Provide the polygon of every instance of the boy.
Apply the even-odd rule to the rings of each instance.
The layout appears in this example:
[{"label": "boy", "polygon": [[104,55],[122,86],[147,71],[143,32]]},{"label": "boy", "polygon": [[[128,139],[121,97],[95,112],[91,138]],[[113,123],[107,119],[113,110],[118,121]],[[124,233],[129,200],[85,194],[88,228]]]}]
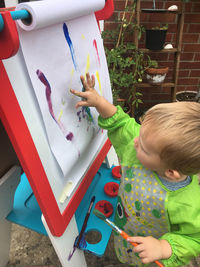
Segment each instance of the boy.
[{"label": "boy", "polygon": [[77,103],[75,107],[88,106],[94,106],[99,113],[99,126],[108,130],[108,135],[120,160],[122,168],[122,176],[119,191],[119,197],[115,221],[117,225],[131,236],[130,241],[138,243],[137,247],[133,248],[131,244],[122,239],[121,236],[115,236],[114,243],[117,256],[121,262],[135,266],[139,266],[159,260],[167,267],[183,266],[200,253],[200,188],[197,175],[200,171],[200,103],[186,102],[179,102],[156,105],[147,112],[141,126],[132,118],[125,114],[120,107],[116,107],[107,101],[94,90],[95,78],[87,74],[85,79],[81,75],[81,80],[86,92],[70,91],[83,99]]}]

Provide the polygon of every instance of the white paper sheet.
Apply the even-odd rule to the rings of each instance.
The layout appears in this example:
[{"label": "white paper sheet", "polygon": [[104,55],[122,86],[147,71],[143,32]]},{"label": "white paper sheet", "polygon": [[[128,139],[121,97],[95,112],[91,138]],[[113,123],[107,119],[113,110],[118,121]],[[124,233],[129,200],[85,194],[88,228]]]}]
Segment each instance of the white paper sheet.
[{"label": "white paper sheet", "polygon": [[[45,0],[47,1],[32,2],[18,5],[17,9],[23,9],[25,5],[31,7],[29,10],[34,10],[33,20],[31,26],[26,26],[24,31],[24,24],[19,22],[18,29],[20,41],[25,61],[40,108],[51,149],[61,168],[66,179],[74,183],[73,189],[88,167],[93,159],[104,139],[106,133],[99,128],[97,123],[98,115],[94,108],[83,108],[75,109],[75,103],[80,99],[69,92],[70,88],[82,91],[82,85],[80,79],[80,74],[85,75],[87,71],[95,75],[96,83],[95,89],[107,99],[112,102],[112,97],[106,60],[102,41],[97,23],[94,14],[85,14],[91,11],[91,3],[97,2],[98,10],[103,0],[71,1],[55,1]],[[46,5],[46,13],[57,17],[52,25],[48,24],[49,17],[40,19],[44,14],[40,12],[44,6],[40,9],[38,5],[41,3]],[[67,8],[73,11],[73,19],[62,19],[58,24],[59,11],[62,15]],[[86,12],[86,2],[90,7]],[[73,173],[73,177],[68,177],[68,173]],[[32,26],[34,30],[26,29]],[[33,3],[37,4],[35,10]],[[70,3],[70,8],[66,6]],[[78,13],[81,17],[76,17]],[[56,2],[57,9],[54,7]],[[80,5],[84,6],[83,10]]]}]

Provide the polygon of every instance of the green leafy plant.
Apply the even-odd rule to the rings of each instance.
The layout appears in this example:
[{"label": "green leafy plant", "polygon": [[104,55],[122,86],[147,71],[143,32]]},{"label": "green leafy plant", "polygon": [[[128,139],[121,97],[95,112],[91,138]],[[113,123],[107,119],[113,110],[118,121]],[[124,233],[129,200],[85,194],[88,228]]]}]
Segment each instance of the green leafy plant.
[{"label": "green leafy plant", "polygon": [[129,108],[131,111],[131,115],[134,115],[134,111],[142,101],[142,95],[137,84],[143,81],[143,77],[146,68],[152,67],[156,66],[156,62],[152,60],[148,55],[143,53],[137,49],[136,44],[132,41],[128,41],[131,39],[133,40],[133,33],[137,31],[137,38],[140,39],[142,34],[144,30],[143,26],[138,26],[138,25],[135,19],[135,1],[125,0],[125,7],[122,16],[116,20],[116,28],[112,30],[105,30],[102,34],[104,41],[112,40],[112,48],[105,47],[105,49],[107,60],[111,83],[114,101],[114,104],[120,104],[126,112]]}]

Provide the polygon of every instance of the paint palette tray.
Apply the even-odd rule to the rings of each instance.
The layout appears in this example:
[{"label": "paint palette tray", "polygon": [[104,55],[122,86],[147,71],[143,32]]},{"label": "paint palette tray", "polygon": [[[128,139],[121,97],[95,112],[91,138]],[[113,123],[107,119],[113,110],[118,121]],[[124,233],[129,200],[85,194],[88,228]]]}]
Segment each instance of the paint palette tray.
[{"label": "paint palette tray", "polygon": [[[7,220],[20,225],[37,232],[41,234],[47,235],[46,231],[42,223],[41,218],[42,213],[38,204],[28,181],[25,174],[21,175],[21,181],[15,193],[13,209],[7,217]],[[75,216],[79,232],[80,232],[89,206],[90,200],[94,194],[96,198],[93,208],[94,208],[96,203],[101,200],[106,200],[110,202],[115,210],[117,202],[117,197],[111,197],[107,196],[104,192],[104,187],[106,183],[111,182],[115,182],[120,183],[112,177],[112,169],[108,169],[103,163],[99,170],[95,176],[87,191],[78,208],[76,211]],[[91,252],[97,256],[103,256],[107,246],[112,230],[107,224],[98,218],[91,212],[87,225],[86,232],[85,230],[86,235],[91,233],[91,235],[96,236],[96,234],[100,235],[101,239],[98,243],[94,244],[90,243],[86,241],[85,245],[81,249],[85,251]],[[109,220],[114,220],[114,211]]]}]

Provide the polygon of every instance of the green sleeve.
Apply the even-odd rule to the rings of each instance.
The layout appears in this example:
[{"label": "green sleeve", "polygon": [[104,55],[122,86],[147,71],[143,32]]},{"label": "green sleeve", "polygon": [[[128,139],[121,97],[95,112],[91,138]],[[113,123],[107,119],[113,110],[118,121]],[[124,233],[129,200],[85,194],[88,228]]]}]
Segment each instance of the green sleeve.
[{"label": "green sleeve", "polygon": [[168,259],[162,261],[165,267],[171,267],[184,266],[189,263],[189,261],[196,257],[200,254],[200,237],[198,238],[193,238],[185,235],[181,235],[170,233],[168,233],[161,237],[170,243],[173,253],[172,256]]},{"label": "green sleeve", "polygon": [[200,255],[200,187],[197,176],[195,174],[192,178],[192,182],[186,187],[170,193],[168,195],[168,201],[166,202],[166,206],[170,224],[170,232],[163,235],[160,239],[164,239],[168,241],[171,246],[172,250],[172,256],[168,259],[162,261],[165,267],[169,267],[184,266],[193,258]]},{"label": "green sleeve", "polygon": [[100,127],[108,130],[108,136],[120,160],[121,165],[130,165],[134,163],[139,163],[139,162],[136,157],[136,152],[134,148],[134,138],[139,135],[140,124],[136,123],[136,122],[134,118],[130,118],[129,115],[124,112],[120,106],[117,106],[117,112],[111,117],[107,118],[103,118],[99,115],[98,122]]}]

